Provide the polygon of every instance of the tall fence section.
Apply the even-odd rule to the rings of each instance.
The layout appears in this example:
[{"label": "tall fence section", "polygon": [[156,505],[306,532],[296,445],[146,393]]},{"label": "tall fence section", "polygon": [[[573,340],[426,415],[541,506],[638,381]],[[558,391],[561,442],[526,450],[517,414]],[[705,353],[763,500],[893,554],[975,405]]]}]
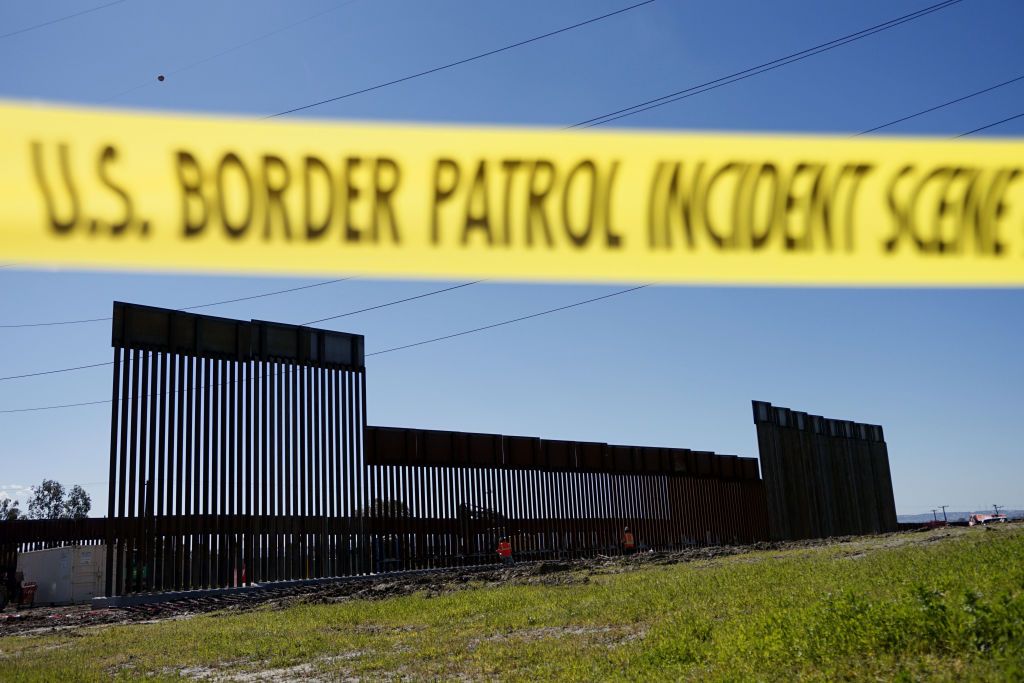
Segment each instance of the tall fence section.
[{"label": "tall fence section", "polygon": [[111,418],[106,583],[107,595],[146,591],[231,586],[254,582],[365,572],[367,542],[358,521],[362,504],[362,442],[365,424],[363,338],[356,335],[257,321],[240,321],[116,303],[113,318],[113,408]]},{"label": "tall fence section", "polygon": [[776,540],[815,538],[896,531],[897,521],[887,448],[881,426],[827,418],[772,405],[766,402],[753,401],[753,413],[767,497],[771,538]]},{"label": "tall fence section", "polygon": [[503,435],[366,426],[364,339],[358,335],[262,321],[240,321],[117,302],[114,306],[112,395],[107,519],[0,522],[0,570],[11,571],[17,552],[69,544],[106,544],[106,595],[238,586],[259,582],[330,577],[496,562],[497,539],[508,536],[518,558],[566,558],[620,552],[624,528],[628,526],[640,548],[662,549],[896,530],[887,451],[880,426],[826,419],[754,401],[762,480],[756,459],[686,449],[626,446]]}]

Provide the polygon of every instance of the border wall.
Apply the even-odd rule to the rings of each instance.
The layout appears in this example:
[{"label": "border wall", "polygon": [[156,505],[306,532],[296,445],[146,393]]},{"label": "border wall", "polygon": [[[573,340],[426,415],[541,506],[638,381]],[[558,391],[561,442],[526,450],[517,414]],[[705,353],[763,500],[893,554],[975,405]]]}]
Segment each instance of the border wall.
[{"label": "border wall", "polygon": [[107,594],[231,586],[254,582],[340,575],[365,571],[367,542],[357,514],[362,505],[362,441],[365,425],[365,374],[362,336],[260,321],[240,321],[115,302],[112,329],[114,351],[110,451],[106,581]]},{"label": "border wall", "polygon": [[366,437],[367,498],[375,503],[370,528],[382,530],[390,543],[386,568],[411,569],[457,561],[471,564],[494,561],[494,548],[500,536],[508,536],[520,558],[570,557],[619,552],[623,528],[629,525],[641,547],[673,549],[689,546],[748,543],[768,537],[767,510],[756,459],[685,449],[625,446],[488,434],[368,426]]},{"label": "border wall", "polygon": [[753,412],[767,500],[770,531],[772,540],[788,540],[897,531],[897,522],[887,447],[881,426],[827,418],[773,405],[763,401],[753,401]]},{"label": "border wall", "polygon": [[761,460],[761,480],[757,460],[688,449],[633,446],[491,434],[366,426],[364,339],[358,335],[262,321],[240,321],[118,302],[114,304],[108,511],[107,519],[0,522],[0,570],[10,570],[19,551],[72,544],[106,544],[105,589],[107,596],[241,586],[257,582],[349,576],[391,571],[495,563],[497,538],[507,535],[520,559],[567,558],[620,552],[623,528],[629,526],[641,549],[671,550],[694,545],[732,544],[892,531],[897,528],[886,444],[880,426],[828,419],[755,401],[753,409]]}]

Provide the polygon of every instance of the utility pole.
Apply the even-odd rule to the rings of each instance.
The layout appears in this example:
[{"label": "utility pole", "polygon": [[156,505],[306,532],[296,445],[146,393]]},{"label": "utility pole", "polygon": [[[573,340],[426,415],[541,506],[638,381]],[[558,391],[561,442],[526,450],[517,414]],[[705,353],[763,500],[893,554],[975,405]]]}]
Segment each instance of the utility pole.
[{"label": "utility pole", "polygon": [[943,505],[941,506],[940,506],[943,512],[944,518],[944,522],[948,524],[948,519],[946,513],[946,508],[950,506],[946,505]]},{"label": "utility pole", "polygon": [[933,513],[933,521],[936,521],[937,523],[937,517],[936,512],[937,514],[937,509],[933,509],[931,510]]}]

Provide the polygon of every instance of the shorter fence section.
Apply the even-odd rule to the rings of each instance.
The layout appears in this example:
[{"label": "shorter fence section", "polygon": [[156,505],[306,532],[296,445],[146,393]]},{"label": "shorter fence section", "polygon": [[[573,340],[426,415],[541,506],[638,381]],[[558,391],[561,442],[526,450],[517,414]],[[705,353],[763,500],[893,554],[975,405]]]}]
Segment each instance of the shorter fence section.
[{"label": "shorter fence section", "polygon": [[[14,567],[16,552],[68,544],[116,542],[120,560],[108,565],[107,583],[118,595],[240,586],[252,583],[498,563],[497,540],[508,537],[516,559],[568,558],[625,552],[624,531],[628,527],[638,549],[669,550],[698,545],[750,543],[768,538],[768,519],[764,489],[755,460],[686,449],[649,448],[471,433],[370,427],[365,429],[364,467],[350,472],[359,491],[350,498],[367,501],[347,514],[155,514],[83,520],[41,520],[0,523],[0,547],[7,552],[1,560]],[[144,512],[157,506],[141,505]]]},{"label": "shorter fence section", "polygon": [[665,550],[697,545],[747,543],[768,538],[767,509],[756,460],[685,449],[638,447],[471,433],[380,427],[367,427],[366,443],[368,522],[373,530],[374,557],[380,559],[374,571],[496,562],[495,548],[502,535],[510,540],[514,555],[524,559],[573,557],[622,552],[624,531],[628,527],[638,547]]}]

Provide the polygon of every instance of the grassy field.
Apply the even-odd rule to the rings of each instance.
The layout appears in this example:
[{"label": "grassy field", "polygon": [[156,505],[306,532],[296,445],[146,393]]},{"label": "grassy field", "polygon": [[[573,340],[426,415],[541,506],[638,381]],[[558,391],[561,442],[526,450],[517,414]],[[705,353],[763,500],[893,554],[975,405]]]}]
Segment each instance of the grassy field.
[{"label": "grassy field", "polygon": [[990,529],[957,529],[887,536],[803,549],[747,553],[713,560],[632,568],[620,565],[573,572],[562,585],[482,585],[440,594],[260,609],[239,613],[221,612],[185,619],[0,638],[0,680],[65,680],[147,676],[261,680],[355,679],[764,680],[894,679],[899,680],[1024,680],[1024,527],[1014,525]]}]

